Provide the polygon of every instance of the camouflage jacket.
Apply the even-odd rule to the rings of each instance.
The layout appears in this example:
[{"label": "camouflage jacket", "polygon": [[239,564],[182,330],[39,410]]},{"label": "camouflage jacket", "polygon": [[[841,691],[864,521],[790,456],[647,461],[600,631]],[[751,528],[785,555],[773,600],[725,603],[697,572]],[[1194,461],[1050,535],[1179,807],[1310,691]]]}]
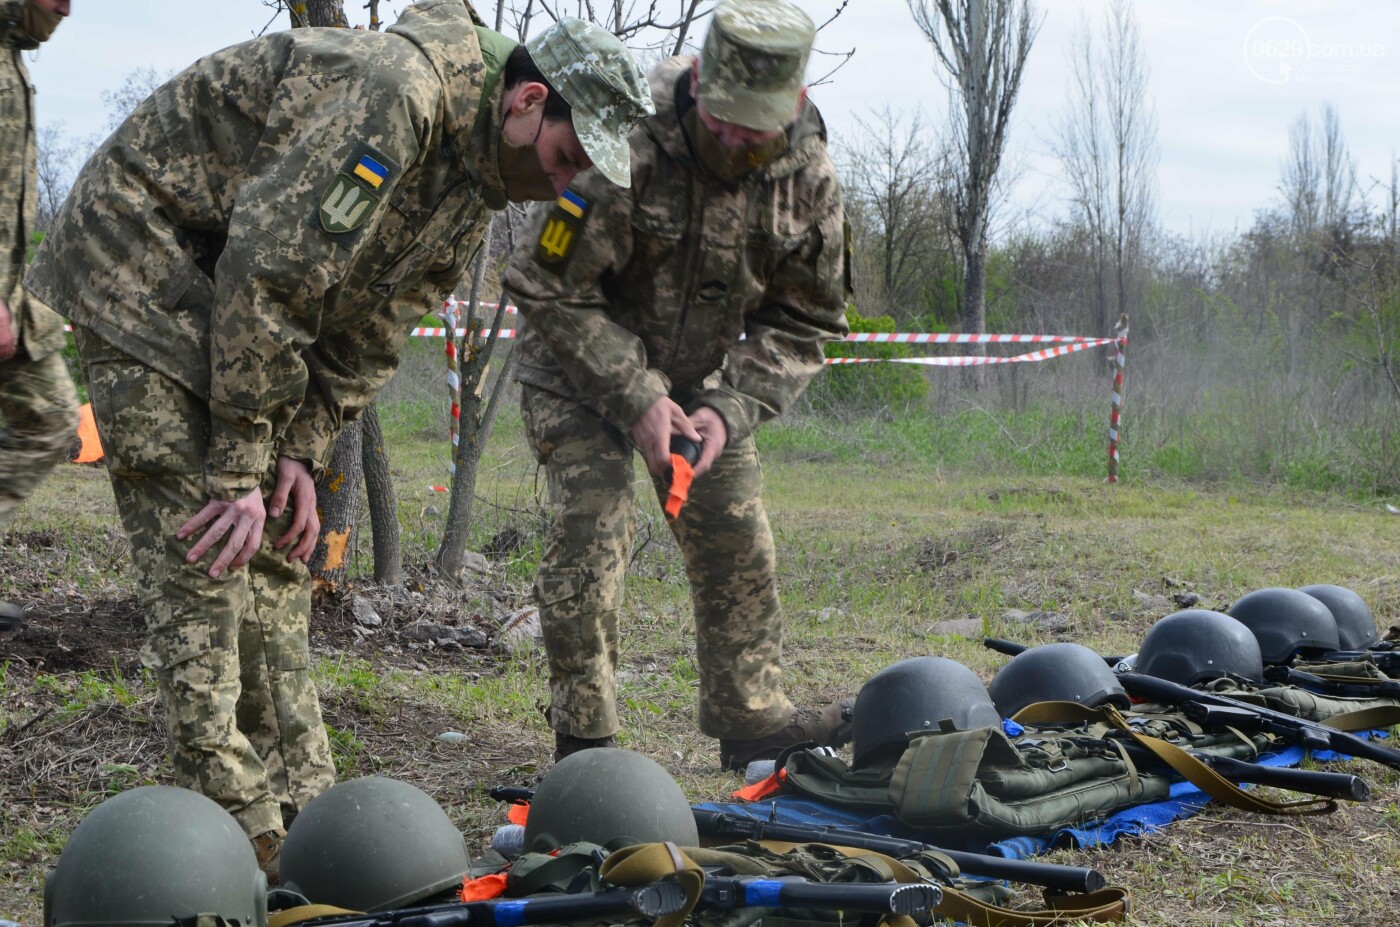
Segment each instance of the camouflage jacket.
[{"label": "camouflage jacket", "polygon": [[535,208],[529,232],[512,257],[505,282],[528,323],[520,345],[519,381],[584,401],[624,432],[659,398],[668,394],[690,410],[708,404],[724,418],[731,440],[737,440],[788,408],[823,364],[825,343],[845,333],[844,210],[820,115],[808,102],[791,130],[787,152],[734,185],[715,180],[693,161],[680,119],[689,104],[689,58],[675,58],[656,66],[648,76],[658,111],[631,133],[633,188],[614,188],[594,170],[580,175],[558,204]]},{"label": "camouflage jacket", "polygon": [[22,49],[35,47],[32,39],[18,31],[17,23],[25,0],[0,0],[0,250],[5,256],[0,266],[0,297],[10,309],[20,346],[33,360],[62,349],[65,343],[61,319],[36,299],[28,296],[21,287],[25,258],[38,204],[33,92],[22,56]]},{"label": "camouflage jacket", "polygon": [[410,7],[387,33],[329,29],[291,30],[237,45],[203,58],[146,99],[88,161],[26,280],[29,286],[93,334],[208,399],[211,418],[205,483],[212,497],[231,500],[254,489],[277,453],[324,467],[343,422],[361,412],[392,373],[413,324],[456,284],[479,242],[492,209],[506,205],[496,159],[504,61],[516,43],[484,28],[464,0],[433,0]]}]

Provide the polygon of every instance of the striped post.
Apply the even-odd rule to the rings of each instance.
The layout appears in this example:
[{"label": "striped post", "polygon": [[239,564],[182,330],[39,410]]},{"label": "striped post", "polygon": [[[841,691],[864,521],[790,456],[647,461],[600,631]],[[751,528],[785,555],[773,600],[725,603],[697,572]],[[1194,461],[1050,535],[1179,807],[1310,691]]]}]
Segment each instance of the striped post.
[{"label": "striped post", "polygon": [[1123,313],[1115,327],[1113,337],[1116,348],[1113,362],[1114,378],[1111,399],[1109,438],[1108,483],[1118,483],[1119,450],[1118,452],[1120,417],[1123,395],[1125,356],[1129,330],[1128,313]]},{"label": "striped post", "polygon": [[456,336],[459,318],[457,301],[450,295],[444,303],[442,314],[444,320],[447,367],[447,385],[450,415],[449,427],[451,448],[450,452],[449,473],[455,477],[455,464],[459,439],[460,409],[460,383],[458,370]]}]

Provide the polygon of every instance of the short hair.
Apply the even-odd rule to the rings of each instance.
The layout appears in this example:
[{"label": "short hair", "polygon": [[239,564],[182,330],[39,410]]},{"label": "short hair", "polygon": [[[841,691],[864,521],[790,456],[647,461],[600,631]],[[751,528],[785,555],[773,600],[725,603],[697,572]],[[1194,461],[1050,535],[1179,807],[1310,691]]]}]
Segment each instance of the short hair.
[{"label": "short hair", "polygon": [[548,90],[548,95],[545,102],[543,115],[545,119],[571,121],[572,107],[541,72],[524,44],[519,44],[512,51],[507,58],[503,76],[505,88],[508,90],[523,82],[536,82],[545,85]]}]

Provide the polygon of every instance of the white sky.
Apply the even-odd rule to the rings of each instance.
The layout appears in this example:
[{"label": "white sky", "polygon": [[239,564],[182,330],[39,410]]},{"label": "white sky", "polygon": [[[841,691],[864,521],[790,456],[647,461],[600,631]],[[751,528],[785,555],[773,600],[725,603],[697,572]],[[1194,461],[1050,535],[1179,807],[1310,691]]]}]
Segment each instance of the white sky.
[{"label": "white sky", "polygon": [[[1218,235],[1247,229],[1254,211],[1274,200],[1289,125],[1305,109],[1316,115],[1324,101],[1335,104],[1364,189],[1390,180],[1389,164],[1400,144],[1400,2],[1372,0],[1134,0],[1151,70],[1149,93],[1156,107],[1160,148],[1159,217],[1171,232]],[[66,134],[80,138],[106,134],[106,116],[99,93],[118,88],[132,69],[179,70],[203,54],[255,36],[272,16],[259,0],[74,0],[74,15],[38,54],[29,53],[41,126],[61,121]],[[856,130],[855,119],[888,105],[896,113],[922,112],[934,125],[943,121],[947,99],[931,51],[902,0],[850,0],[839,18],[822,32],[817,46],[830,51],[857,50],[831,83],[812,90],[839,147],[842,136]],[[1065,52],[1085,10],[1100,18],[1105,0],[1039,0],[1044,21],[1030,57],[1013,124],[1010,157],[1020,166],[1010,212],[1040,219],[1065,210],[1057,163],[1048,153],[1053,124],[1063,115],[1069,82]],[[820,24],[829,18],[841,0],[797,0]],[[381,15],[390,23],[407,3],[386,0]],[[815,55],[809,78],[825,73],[832,58]],[[348,0],[352,21],[365,21],[360,0]],[[490,20],[495,4],[484,0],[477,5]],[[273,26],[285,27],[285,13]]]}]

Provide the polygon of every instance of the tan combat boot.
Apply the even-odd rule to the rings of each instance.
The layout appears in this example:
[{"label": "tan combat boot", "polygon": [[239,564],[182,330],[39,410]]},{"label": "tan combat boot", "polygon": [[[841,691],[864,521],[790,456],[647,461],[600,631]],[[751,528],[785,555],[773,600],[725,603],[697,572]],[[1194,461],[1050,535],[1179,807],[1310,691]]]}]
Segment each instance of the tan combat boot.
[{"label": "tan combat boot", "polygon": [[787,726],[763,737],[748,740],[720,739],[720,762],[723,769],[743,772],[750,762],[762,759],[776,759],[781,751],[787,747],[804,743],[814,743],[819,746],[838,747],[850,742],[852,734],[851,718],[855,699],[845,698],[818,709],[806,708],[798,709]]},{"label": "tan combat boot", "polygon": [[249,838],[254,850],[259,869],[266,875],[268,887],[279,885],[280,859],[280,852],[286,832],[280,828]]}]

